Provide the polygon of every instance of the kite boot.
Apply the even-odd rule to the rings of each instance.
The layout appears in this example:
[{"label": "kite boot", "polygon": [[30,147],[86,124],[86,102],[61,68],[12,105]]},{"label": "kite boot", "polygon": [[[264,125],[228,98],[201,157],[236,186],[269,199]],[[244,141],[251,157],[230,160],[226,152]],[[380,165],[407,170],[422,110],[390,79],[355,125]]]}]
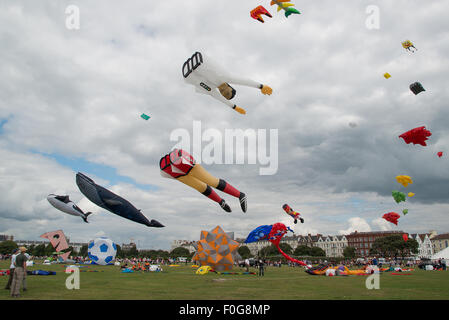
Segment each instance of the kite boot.
[{"label": "kite boot", "polygon": [[225,210],[227,212],[232,212],[231,208],[229,206],[225,201],[223,198],[220,203],[220,205],[224,211]]},{"label": "kite boot", "polygon": [[247,199],[245,194],[241,192],[239,197],[241,208],[244,213],[246,213],[247,209]]},{"label": "kite boot", "polygon": [[297,219],[296,220],[295,218],[294,223],[297,224]]},{"label": "kite boot", "polygon": [[245,109],[242,108],[235,105],[234,107],[234,111],[235,110],[241,114],[246,114],[246,113]]},{"label": "kite boot", "polygon": [[299,218],[302,224],[303,222],[304,224],[304,219],[303,218]]}]

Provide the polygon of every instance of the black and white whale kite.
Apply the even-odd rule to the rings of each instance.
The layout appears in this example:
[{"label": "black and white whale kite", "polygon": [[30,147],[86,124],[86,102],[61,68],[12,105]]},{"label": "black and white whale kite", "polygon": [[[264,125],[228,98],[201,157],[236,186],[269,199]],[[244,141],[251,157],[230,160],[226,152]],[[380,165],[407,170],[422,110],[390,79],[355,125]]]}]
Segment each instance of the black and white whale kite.
[{"label": "black and white whale kite", "polygon": [[153,219],[150,221],[142,214],[140,210],[136,209],[130,202],[101,186],[96,184],[93,180],[79,172],[76,175],[76,182],[81,192],[91,201],[97,205],[113,213],[122,217],[150,227],[163,227],[165,226]]},{"label": "black and white whale kite", "polygon": [[70,200],[68,195],[62,195],[48,194],[47,199],[52,206],[61,211],[74,216],[79,216],[87,223],[88,223],[87,218],[91,213],[91,212],[84,213],[75,203]]}]

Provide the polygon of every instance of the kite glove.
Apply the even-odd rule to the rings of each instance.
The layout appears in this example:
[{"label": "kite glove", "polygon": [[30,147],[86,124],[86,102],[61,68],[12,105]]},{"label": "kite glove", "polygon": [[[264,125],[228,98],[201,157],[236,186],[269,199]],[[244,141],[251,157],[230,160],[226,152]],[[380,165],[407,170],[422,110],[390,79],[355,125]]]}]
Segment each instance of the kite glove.
[{"label": "kite glove", "polygon": [[272,88],[266,85],[261,85],[261,89],[260,87],[262,94],[267,95],[271,95],[273,90],[272,89]]},{"label": "kite glove", "polygon": [[235,106],[234,110],[235,110],[241,114],[246,114],[246,113],[245,109],[241,108],[237,106]]}]

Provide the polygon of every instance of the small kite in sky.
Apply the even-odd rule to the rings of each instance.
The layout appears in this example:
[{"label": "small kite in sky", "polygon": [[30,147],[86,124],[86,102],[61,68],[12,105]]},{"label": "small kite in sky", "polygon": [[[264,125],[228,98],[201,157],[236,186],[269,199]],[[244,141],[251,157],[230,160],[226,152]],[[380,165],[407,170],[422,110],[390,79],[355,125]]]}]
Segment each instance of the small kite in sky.
[{"label": "small kite in sky", "polygon": [[403,234],[403,239],[406,243],[408,240],[408,235],[407,234]]},{"label": "small kite in sky", "polygon": [[262,17],[261,16],[262,14],[272,18],[272,16],[263,6],[259,5],[259,6],[250,11],[250,15],[252,18],[264,23],[264,21]]},{"label": "small kite in sky", "polygon": [[[410,40],[406,40],[402,42],[402,44],[403,48],[411,52],[414,52],[418,50],[416,48]],[[414,47],[415,51],[411,50],[412,47],[413,49]]]},{"label": "small kite in sky", "polygon": [[417,82],[414,83],[410,85],[410,90],[416,95],[420,93],[421,92],[426,91],[422,85],[421,83]]},{"label": "small kite in sky", "polygon": [[302,223],[304,223],[304,219],[300,217],[299,218],[300,213],[293,210],[292,209],[288,204],[284,204],[283,207],[284,211],[294,219],[294,223],[297,224],[297,222],[298,218],[301,222]]},{"label": "small kite in sky", "polygon": [[62,195],[48,194],[47,199],[52,206],[60,210],[61,211],[74,216],[78,216],[82,218],[86,223],[88,223],[87,218],[91,213],[91,212],[84,213],[75,203],[70,200],[68,195]]},{"label": "small kite in sky", "polygon": [[413,182],[410,176],[402,175],[397,175],[396,178],[397,182],[401,184],[405,187],[409,186],[408,185],[408,184],[412,184]]},{"label": "small kite in sky", "polygon": [[387,80],[388,79],[392,76],[388,73],[385,73],[384,76]]},{"label": "small kite in sky", "polygon": [[413,197],[415,194],[416,193],[410,192],[408,193],[408,197]]},{"label": "small kite in sky", "polygon": [[425,126],[421,126],[410,130],[400,135],[399,138],[405,139],[404,140],[407,145],[411,143],[415,144],[419,144],[423,146],[427,146],[426,141],[432,134],[429,130],[426,130]]},{"label": "small kite in sky", "polygon": [[403,201],[406,201],[406,198],[405,193],[394,190],[393,192],[392,190],[392,195],[394,199],[397,202],[395,203],[399,203]]},{"label": "small kite in sky", "polygon": [[408,212],[408,209],[403,209],[402,212],[405,216]]},{"label": "small kite in sky", "polygon": [[437,153],[438,157],[440,157],[440,159],[443,155],[443,151],[442,153],[441,151]]},{"label": "small kite in sky", "polygon": [[275,4],[278,6],[277,11],[284,10],[285,12],[285,17],[287,17],[287,18],[292,14],[300,14],[300,13],[297,9],[293,8],[294,4],[289,2],[291,0],[272,0],[270,4],[270,5],[274,5]]},{"label": "small kite in sky", "polygon": [[384,214],[382,218],[396,225],[398,224],[398,220],[400,217],[400,215],[398,213],[394,212],[391,212]]},{"label": "small kite in sky", "polygon": [[150,119],[150,116],[149,116],[144,113],[141,115],[141,119],[142,117],[145,121],[146,120]]}]

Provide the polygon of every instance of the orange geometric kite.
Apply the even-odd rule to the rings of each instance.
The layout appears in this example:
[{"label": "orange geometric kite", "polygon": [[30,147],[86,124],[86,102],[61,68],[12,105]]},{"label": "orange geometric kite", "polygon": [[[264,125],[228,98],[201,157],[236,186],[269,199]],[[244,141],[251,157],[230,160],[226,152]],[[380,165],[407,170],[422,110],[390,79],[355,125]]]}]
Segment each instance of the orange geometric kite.
[{"label": "orange geometric kite", "polygon": [[218,226],[209,232],[205,231],[201,231],[201,238],[194,246],[197,250],[192,260],[197,262],[198,265],[204,266],[208,265],[216,271],[220,271],[231,270],[234,262],[234,255],[237,254],[237,248],[239,247],[239,243],[235,241]]}]

